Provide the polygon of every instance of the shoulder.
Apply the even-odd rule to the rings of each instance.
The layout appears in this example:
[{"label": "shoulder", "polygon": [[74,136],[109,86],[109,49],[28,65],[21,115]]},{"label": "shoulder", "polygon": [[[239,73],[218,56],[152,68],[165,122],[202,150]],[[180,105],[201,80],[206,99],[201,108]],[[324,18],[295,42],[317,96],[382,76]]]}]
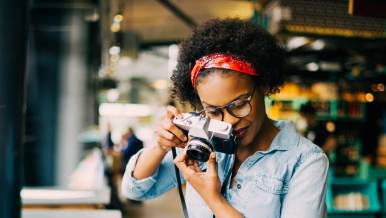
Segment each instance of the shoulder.
[{"label": "shoulder", "polygon": [[274,144],[282,144],[280,147],[287,150],[292,153],[295,153],[304,157],[305,156],[313,154],[322,154],[324,153],[322,149],[311,141],[305,137],[299,134],[295,128],[293,123],[288,121],[277,121],[275,124],[280,130],[278,137]]},{"label": "shoulder", "polygon": [[316,145],[308,139],[302,136],[299,136],[299,142],[297,146],[293,148],[295,154],[296,152],[296,157],[293,161],[291,165],[292,165],[292,173],[289,175],[292,181],[295,177],[314,177],[308,179],[322,178],[326,175],[329,167],[329,161],[327,156],[324,152],[320,147]]},{"label": "shoulder", "polygon": [[280,141],[287,144],[286,145],[285,149],[287,149],[283,154],[284,157],[288,157],[286,163],[287,167],[292,168],[293,172],[297,170],[297,168],[311,164],[315,165],[319,165],[319,167],[328,168],[328,159],[326,155],[322,149],[318,146],[308,139],[299,134],[295,129],[294,125],[292,123],[284,121],[279,121],[277,125],[281,130],[285,132],[284,137]]},{"label": "shoulder", "polygon": [[308,139],[300,135],[299,136],[299,142],[297,146],[293,148],[298,154],[299,156],[299,161],[302,162],[303,162],[312,156],[317,157],[323,158],[326,157],[326,156],[323,150],[318,146]]}]

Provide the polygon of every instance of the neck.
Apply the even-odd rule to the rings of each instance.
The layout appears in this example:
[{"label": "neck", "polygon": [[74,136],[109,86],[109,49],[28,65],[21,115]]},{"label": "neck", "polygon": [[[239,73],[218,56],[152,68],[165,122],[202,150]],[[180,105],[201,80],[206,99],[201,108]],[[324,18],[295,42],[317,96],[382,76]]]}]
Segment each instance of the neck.
[{"label": "neck", "polygon": [[273,140],[279,131],[279,130],[268,117],[266,117],[263,122],[259,132],[258,133],[253,141],[250,146],[246,146],[238,149],[237,154],[237,159],[241,160],[242,162],[248,157],[252,155],[257,151],[264,151],[268,150]]}]

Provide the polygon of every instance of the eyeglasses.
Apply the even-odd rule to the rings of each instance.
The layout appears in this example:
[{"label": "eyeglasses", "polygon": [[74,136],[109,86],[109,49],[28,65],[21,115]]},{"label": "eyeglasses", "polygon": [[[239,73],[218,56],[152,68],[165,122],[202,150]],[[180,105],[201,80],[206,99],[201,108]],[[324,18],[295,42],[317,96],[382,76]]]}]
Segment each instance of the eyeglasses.
[{"label": "eyeglasses", "polygon": [[240,118],[242,118],[250,114],[252,108],[250,103],[252,99],[255,92],[255,88],[254,86],[252,93],[247,98],[243,99],[238,99],[223,106],[219,107],[209,107],[202,110],[201,113],[202,114],[210,118],[210,119],[214,119],[223,121],[224,117],[224,109],[230,114],[235,117]]}]

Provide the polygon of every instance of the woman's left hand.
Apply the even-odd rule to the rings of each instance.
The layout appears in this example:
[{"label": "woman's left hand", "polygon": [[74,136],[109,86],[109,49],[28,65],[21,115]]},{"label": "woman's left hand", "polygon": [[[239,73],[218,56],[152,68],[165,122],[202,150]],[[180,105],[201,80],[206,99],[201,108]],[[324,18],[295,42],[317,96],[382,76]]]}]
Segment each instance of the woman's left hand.
[{"label": "woman's left hand", "polygon": [[189,182],[192,186],[200,195],[207,204],[214,201],[221,199],[221,184],[217,173],[216,166],[216,156],[214,152],[211,153],[209,159],[207,163],[207,169],[204,173],[199,167],[197,161],[191,160],[187,157],[186,149],[175,158],[174,162],[181,171],[187,182]]}]

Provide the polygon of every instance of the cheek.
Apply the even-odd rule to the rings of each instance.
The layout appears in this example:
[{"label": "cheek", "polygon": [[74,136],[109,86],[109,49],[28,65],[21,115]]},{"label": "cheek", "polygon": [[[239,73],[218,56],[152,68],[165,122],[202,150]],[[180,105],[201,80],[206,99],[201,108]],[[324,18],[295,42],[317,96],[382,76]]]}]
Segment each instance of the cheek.
[{"label": "cheek", "polygon": [[252,103],[252,109],[251,114],[253,117],[252,119],[256,122],[257,122],[261,123],[264,119],[266,116],[265,103],[263,97],[259,98],[258,97],[253,105]]},{"label": "cheek", "polygon": [[259,125],[259,123],[262,123],[266,115],[264,107],[259,107],[260,104],[256,105],[255,104],[251,112],[245,119],[253,125]]},{"label": "cheek", "polygon": [[264,120],[266,115],[265,112],[265,110],[266,109],[262,108],[257,110],[252,110],[252,111],[250,115],[246,117],[245,122],[250,126],[249,133],[249,137],[254,137],[260,130],[262,124]]}]

